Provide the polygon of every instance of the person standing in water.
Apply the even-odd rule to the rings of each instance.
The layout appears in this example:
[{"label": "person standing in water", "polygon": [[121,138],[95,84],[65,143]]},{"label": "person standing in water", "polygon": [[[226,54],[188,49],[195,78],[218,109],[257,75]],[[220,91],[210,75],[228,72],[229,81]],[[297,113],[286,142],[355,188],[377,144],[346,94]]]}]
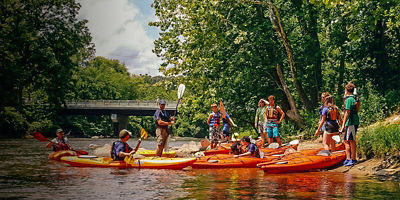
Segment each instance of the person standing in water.
[{"label": "person standing in water", "polygon": [[157,147],[156,152],[156,156],[161,157],[164,148],[167,140],[168,138],[168,126],[170,126],[174,124],[175,123],[175,119],[174,118],[169,116],[169,115],[165,110],[166,101],[162,99],[160,100],[159,101],[160,109],[157,109],[154,115],[154,119],[156,123],[157,128],[156,129]]},{"label": "person standing in water", "polygon": [[220,135],[219,130],[221,114],[220,113],[217,109],[217,105],[215,104],[211,104],[211,107],[212,111],[209,115],[207,122],[207,123],[209,126],[209,137],[211,144],[211,149],[213,149],[217,146]]}]

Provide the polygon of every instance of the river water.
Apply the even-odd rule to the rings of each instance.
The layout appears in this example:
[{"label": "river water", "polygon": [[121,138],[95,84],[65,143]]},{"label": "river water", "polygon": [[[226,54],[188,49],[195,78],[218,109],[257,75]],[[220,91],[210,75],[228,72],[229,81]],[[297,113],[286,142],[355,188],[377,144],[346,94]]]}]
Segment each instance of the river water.
[{"label": "river water", "polygon": [[[399,182],[381,181],[364,177],[355,177],[350,174],[333,172],[315,172],[277,175],[265,174],[261,169],[200,169],[193,169],[189,171],[177,170],[90,168],[81,168],[71,167],[63,163],[48,159],[49,150],[43,147],[46,144],[33,139],[2,139],[0,143],[0,199],[136,199],[282,199],[400,199],[400,187]],[[102,145],[112,142],[112,139],[83,139],[73,138],[69,140],[75,149],[89,150],[87,145],[92,144]],[[140,146],[148,149],[155,148],[156,142],[145,140]],[[170,146],[181,146],[185,141],[171,142]],[[136,142],[130,141],[129,145],[134,146]]]}]

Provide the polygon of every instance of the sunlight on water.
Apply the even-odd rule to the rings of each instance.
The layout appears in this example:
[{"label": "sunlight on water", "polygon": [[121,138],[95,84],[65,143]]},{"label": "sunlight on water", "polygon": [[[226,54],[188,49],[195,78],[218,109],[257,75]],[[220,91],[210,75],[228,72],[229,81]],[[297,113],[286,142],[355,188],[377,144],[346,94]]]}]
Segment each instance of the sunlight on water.
[{"label": "sunlight on water", "polygon": [[[265,174],[261,169],[194,169],[190,171],[174,170],[132,169],[84,168],[71,167],[63,163],[50,160],[47,157],[50,151],[44,148],[44,143],[31,139],[24,140],[0,140],[0,199],[8,199],[136,199],[400,199],[400,190],[398,182],[382,182],[364,177],[356,177],[345,173],[319,172],[275,175]],[[71,139],[71,143],[77,149],[89,150],[88,145],[94,143],[101,145],[111,143],[111,139],[96,140],[88,139]],[[155,141],[144,141],[143,146],[147,148],[155,147]],[[177,142],[170,145],[182,145]]]}]

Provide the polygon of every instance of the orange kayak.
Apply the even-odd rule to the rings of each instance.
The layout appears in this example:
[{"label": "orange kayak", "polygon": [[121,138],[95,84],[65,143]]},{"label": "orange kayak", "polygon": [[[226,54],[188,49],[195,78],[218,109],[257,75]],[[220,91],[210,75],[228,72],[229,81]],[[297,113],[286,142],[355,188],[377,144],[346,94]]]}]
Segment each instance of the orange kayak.
[{"label": "orange kayak", "polygon": [[[336,165],[341,162],[346,158],[346,154],[344,150],[334,152],[329,155],[318,155],[314,151],[314,154],[310,155],[298,153],[294,153],[285,157],[280,160],[275,162],[271,162],[260,167],[267,173],[285,173],[298,172],[313,171],[330,167]],[[307,152],[311,154],[311,151]]]},{"label": "orange kayak", "polygon": [[205,156],[197,159],[197,161],[192,164],[193,169],[194,168],[252,168],[256,167],[258,163],[260,163],[267,162],[276,159],[283,155],[280,154],[276,156],[269,156],[262,158],[258,158],[249,156],[245,156],[236,158],[231,154],[217,154],[215,155]]},{"label": "orange kayak", "polygon": [[[275,154],[280,154],[284,153],[286,149],[291,148],[297,150],[298,144],[298,143],[296,144],[292,144],[284,146],[282,146],[279,148],[261,148],[260,151],[264,153],[265,156]],[[231,149],[232,148],[230,148],[233,143],[228,143],[226,144],[220,144],[222,145],[216,148],[218,149],[208,150],[203,153],[205,154],[203,155],[209,156],[207,155],[222,154],[229,154]]]},{"label": "orange kayak", "polygon": [[196,158],[177,158],[155,157],[148,157],[136,159],[131,159],[126,162],[124,161],[114,161],[109,157],[97,157],[73,156],[66,156],[61,158],[61,161],[66,163],[72,166],[79,167],[87,167],[110,168],[139,168],[162,169],[181,169],[189,166],[196,161]]}]

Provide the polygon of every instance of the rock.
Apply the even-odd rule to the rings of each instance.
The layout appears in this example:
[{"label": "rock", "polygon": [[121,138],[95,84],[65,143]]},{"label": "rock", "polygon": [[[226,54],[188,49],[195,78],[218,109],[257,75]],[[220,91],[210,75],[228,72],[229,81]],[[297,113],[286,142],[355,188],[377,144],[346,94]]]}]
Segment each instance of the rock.
[{"label": "rock", "polygon": [[365,166],[361,166],[357,168],[360,170],[365,170]]},{"label": "rock", "polygon": [[110,157],[111,146],[110,144],[106,144],[103,146],[98,147],[95,149],[94,150],[93,154],[97,156]]},{"label": "rock", "polygon": [[93,136],[90,138],[95,139],[99,139],[99,136]]},{"label": "rock", "polygon": [[189,166],[182,169],[184,171],[191,171],[192,170],[192,166]]},{"label": "rock", "polygon": [[194,157],[198,157],[197,158],[205,156],[204,152],[202,151],[198,152],[197,151],[194,155],[196,156]]},{"label": "rock", "polygon": [[88,148],[89,147],[91,149],[95,149],[99,147],[100,147],[100,145],[94,144],[89,144]]}]

